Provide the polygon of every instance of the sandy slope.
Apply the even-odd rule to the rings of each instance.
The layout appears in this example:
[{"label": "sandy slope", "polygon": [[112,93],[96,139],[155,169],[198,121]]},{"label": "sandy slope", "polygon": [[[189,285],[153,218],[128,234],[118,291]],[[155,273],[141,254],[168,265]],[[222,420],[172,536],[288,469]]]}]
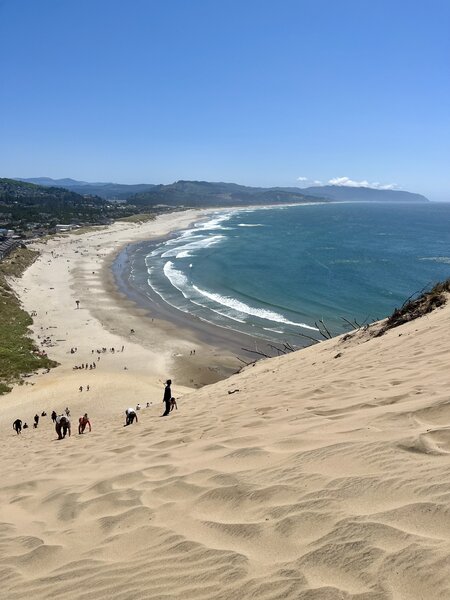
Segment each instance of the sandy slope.
[{"label": "sandy slope", "polygon": [[263,361],[236,376],[181,398],[178,411],[166,419],[158,418],[159,406],[142,411],[139,424],[124,428],[119,417],[96,415],[93,433],[57,442],[48,421],[19,437],[7,431],[1,437],[2,470],[0,544],[0,580],[3,597],[12,600],[26,598],[166,599],[219,600],[245,599],[348,600],[442,600],[450,598],[450,368],[450,304],[429,315],[372,340],[363,333],[346,342],[336,340],[284,357]]},{"label": "sandy slope", "polygon": [[[88,410],[94,415],[113,414],[139,402],[154,401],[161,398],[161,380],[174,375],[174,362],[183,355],[189,364],[189,353],[192,348],[198,348],[192,367],[193,376],[182,378],[191,388],[194,383],[193,377],[207,381],[218,377],[207,368],[215,362],[221,363],[223,353],[215,348],[198,345],[187,330],[173,327],[165,321],[144,319],[145,311],[135,307],[134,303],[122,298],[113,288],[110,263],[116,252],[128,243],[163,236],[174,230],[183,229],[209,211],[190,211],[166,214],[151,222],[140,225],[118,222],[105,229],[94,230],[82,235],[72,235],[52,238],[45,244],[35,244],[41,255],[21,278],[12,282],[25,309],[30,313],[37,312],[33,320],[33,332],[38,346],[61,365],[47,374],[31,375],[23,387],[17,387],[0,402],[0,432],[4,429],[10,430],[12,421],[18,417],[29,423],[36,411],[40,414],[44,409],[61,411],[68,405],[74,410]],[[97,362],[97,370],[73,370],[74,365]],[[124,352],[101,354],[99,362],[95,349],[102,348],[121,350],[124,345]],[[89,396],[79,393],[79,386],[90,386]],[[78,348],[76,354],[69,353],[72,347]],[[234,371],[239,363],[233,356]],[[76,309],[76,300],[80,300],[80,308]],[[177,372],[179,385],[181,374]]]}]

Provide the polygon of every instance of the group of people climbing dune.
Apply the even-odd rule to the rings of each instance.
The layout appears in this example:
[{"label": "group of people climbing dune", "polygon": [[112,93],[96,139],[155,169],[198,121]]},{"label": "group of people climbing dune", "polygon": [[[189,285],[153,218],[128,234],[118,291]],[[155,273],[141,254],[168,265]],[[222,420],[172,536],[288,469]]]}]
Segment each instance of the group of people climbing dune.
[{"label": "group of people climbing dune", "polygon": [[[58,415],[55,410],[52,411],[51,418],[55,426],[55,430],[59,440],[64,439],[66,435],[71,436],[71,430],[70,411],[67,406],[65,411]],[[169,378],[165,384],[163,399],[165,407],[162,417],[168,416],[174,409],[178,409],[176,400],[172,395],[171,386],[172,382]],[[137,413],[141,408],[140,404],[137,404],[136,408],[127,408],[125,412],[126,421],[125,426],[138,422],[138,418]],[[79,417],[78,423],[78,432],[80,435],[84,433],[87,427],[89,427],[89,433],[93,429],[87,413],[84,413],[84,415]],[[13,428],[17,435],[21,434],[23,429],[28,429],[27,423],[23,423],[21,419],[16,419],[13,423]],[[34,418],[33,428],[37,429],[40,417],[37,413]],[[46,412],[42,410],[41,417],[47,416]],[[151,404],[147,403],[147,409]]]}]

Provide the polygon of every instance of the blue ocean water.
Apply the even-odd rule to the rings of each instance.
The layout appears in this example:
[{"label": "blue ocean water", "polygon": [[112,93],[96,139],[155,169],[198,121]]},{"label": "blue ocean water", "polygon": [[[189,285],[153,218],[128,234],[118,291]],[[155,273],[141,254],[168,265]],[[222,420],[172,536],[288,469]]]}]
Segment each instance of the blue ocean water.
[{"label": "blue ocean water", "polygon": [[315,322],[322,318],[334,335],[349,329],[341,317],[361,323],[385,317],[410,295],[435,282],[450,277],[450,204],[333,203],[218,211],[185,231],[178,232],[168,240],[139,244],[130,255],[130,283],[144,292],[152,290],[165,302],[175,308],[217,325],[274,341],[287,340],[297,345],[301,343],[298,334],[317,335]]}]

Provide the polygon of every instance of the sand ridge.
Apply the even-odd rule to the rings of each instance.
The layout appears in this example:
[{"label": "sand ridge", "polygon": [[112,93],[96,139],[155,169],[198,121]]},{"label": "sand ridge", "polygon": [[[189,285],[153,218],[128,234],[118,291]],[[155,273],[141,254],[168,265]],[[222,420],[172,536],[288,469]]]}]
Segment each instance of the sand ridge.
[{"label": "sand ridge", "polygon": [[36,599],[48,597],[142,599],[180,598],[226,600],[240,598],[323,600],[436,600],[450,597],[450,475],[449,342],[450,309],[450,305],[374,339],[359,333],[349,341],[335,340],[286,356],[260,362],[227,380],[183,395],[177,412],[161,420],[159,404],[141,411],[139,424],[124,428],[121,416],[93,419],[94,432],[57,443],[49,421],[20,437],[11,433],[0,442],[3,459],[0,575],[5,596],[13,600],[32,594]]}]

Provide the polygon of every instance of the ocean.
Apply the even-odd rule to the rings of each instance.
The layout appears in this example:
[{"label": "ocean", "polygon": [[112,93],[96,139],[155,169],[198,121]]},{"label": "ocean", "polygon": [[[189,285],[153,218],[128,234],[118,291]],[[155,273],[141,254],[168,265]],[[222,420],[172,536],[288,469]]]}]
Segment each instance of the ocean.
[{"label": "ocean", "polygon": [[116,261],[127,271],[121,275],[130,291],[138,292],[141,299],[157,297],[160,302],[211,324],[275,342],[285,341],[297,346],[305,345],[306,336],[319,337],[316,324],[321,320],[333,335],[347,331],[349,326],[344,319],[361,324],[384,318],[413,294],[438,281],[450,277],[450,203],[404,204],[364,203],[326,203],[216,211],[186,230],[176,232],[168,239],[138,243],[126,249],[126,261],[121,254]]}]

